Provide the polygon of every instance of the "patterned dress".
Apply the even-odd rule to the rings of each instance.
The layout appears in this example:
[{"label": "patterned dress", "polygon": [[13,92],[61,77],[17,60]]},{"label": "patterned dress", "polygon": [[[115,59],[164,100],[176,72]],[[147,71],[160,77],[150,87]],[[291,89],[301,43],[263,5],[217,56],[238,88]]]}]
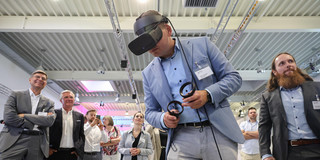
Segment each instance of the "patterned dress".
[{"label": "patterned dress", "polygon": [[[102,148],[103,150],[103,154],[108,155],[115,155],[117,153],[119,144],[118,142],[116,145],[108,146],[106,146]],[[107,134],[107,135],[110,139],[114,139],[120,137],[120,132],[119,130],[115,125],[111,131],[109,131],[105,130]]]}]

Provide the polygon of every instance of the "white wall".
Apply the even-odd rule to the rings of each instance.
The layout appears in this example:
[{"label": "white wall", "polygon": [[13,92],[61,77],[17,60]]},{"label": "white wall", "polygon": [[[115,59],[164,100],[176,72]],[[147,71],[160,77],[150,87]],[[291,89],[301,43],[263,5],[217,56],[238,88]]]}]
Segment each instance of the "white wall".
[{"label": "white wall", "polygon": [[[1,74],[0,83],[1,84],[13,90],[26,90],[30,87],[29,80],[30,74],[26,72],[12,62],[7,58],[1,54],[0,55],[0,76]],[[59,100],[59,93],[56,92],[50,88],[46,87],[42,90],[42,94],[48,98],[55,102],[55,108],[61,108],[62,106]],[[3,119],[3,113],[4,105],[6,102],[8,97],[2,94],[0,94],[0,119]],[[3,126],[1,124],[0,126],[0,130],[1,130]]]}]

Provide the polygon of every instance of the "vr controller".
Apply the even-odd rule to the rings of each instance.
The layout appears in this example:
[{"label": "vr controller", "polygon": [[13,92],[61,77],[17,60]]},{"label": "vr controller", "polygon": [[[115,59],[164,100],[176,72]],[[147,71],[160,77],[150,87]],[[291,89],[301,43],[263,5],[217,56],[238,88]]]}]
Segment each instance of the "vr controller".
[{"label": "vr controller", "polygon": [[161,40],[162,36],[162,29],[157,25],[163,22],[167,24],[168,20],[165,16],[157,15],[153,15],[151,16],[146,16],[139,19],[135,22],[134,26],[134,30],[135,34],[139,36],[137,38],[130,42],[128,46],[131,51],[136,55],[140,55],[155,47],[157,43]]},{"label": "vr controller", "polygon": [[[183,107],[181,102],[177,101],[173,100],[175,101],[171,101],[167,106],[167,111],[168,111],[170,115],[176,116],[178,118],[183,111],[184,111],[184,107]],[[191,96],[195,93],[196,87],[195,83],[191,82],[187,82],[181,86],[180,89],[180,94],[183,98],[187,98]],[[184,90],[186,86],[190,86],[188,85],[192,85],[192,90],[189,92],[185,94],[184,94],[183,90]],[[171,111],[172,109],[176,109],[178,112],[178,113]]]}]

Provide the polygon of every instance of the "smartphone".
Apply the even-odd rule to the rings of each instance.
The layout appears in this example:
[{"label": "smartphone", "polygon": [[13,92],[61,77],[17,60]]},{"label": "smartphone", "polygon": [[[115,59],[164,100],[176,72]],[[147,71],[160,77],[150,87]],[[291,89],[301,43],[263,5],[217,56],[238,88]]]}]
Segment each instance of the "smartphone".
[{"label": "smartphone", "polygon": [[100,120],[100,115],[96,115],[96,118]]}]

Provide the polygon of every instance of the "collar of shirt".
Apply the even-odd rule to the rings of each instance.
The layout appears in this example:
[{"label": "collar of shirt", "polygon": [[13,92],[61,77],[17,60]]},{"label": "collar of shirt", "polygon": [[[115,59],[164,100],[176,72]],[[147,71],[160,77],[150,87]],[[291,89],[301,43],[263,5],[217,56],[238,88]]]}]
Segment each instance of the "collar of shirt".
[{"label": "collar of shirt", "polygon": [[254,124],[255,123],[259,123],[257,119],[255,122],[251,122],[249,118],[247,121],[248,122]]},{"label": "collar of shirt", "polygon": [[300,85],[294,88],[288,89],[287,89],[282,86],[280,86],[280,91],[294,91],[300,88],[301,86]]},{"label": "collar of shirt", "polygon": [[68,113],[62,106],[62,113],[65,114],[72,114],[73,110],[72,108]]},{"label": "collar of shirt", "polygon": [[[180,53],[180,48],[181,48],[178,44],[178,42],[177,44],[175,40],[174,53],[171,57],[165,58],[156,57],[159,59],[160,63],[162,63],[162,62],[167,60],[171,58],[172,59],[178,54],[176,53]],[[173,38],[174,40],[176,39],[174,38]]]},{"label": "collar of shirt", "polygon": [[29,90],[30,97],[35,98],[39,98],[41,94],[41,92],[39,95],[35,95],[31,89],[30,87]]}]

